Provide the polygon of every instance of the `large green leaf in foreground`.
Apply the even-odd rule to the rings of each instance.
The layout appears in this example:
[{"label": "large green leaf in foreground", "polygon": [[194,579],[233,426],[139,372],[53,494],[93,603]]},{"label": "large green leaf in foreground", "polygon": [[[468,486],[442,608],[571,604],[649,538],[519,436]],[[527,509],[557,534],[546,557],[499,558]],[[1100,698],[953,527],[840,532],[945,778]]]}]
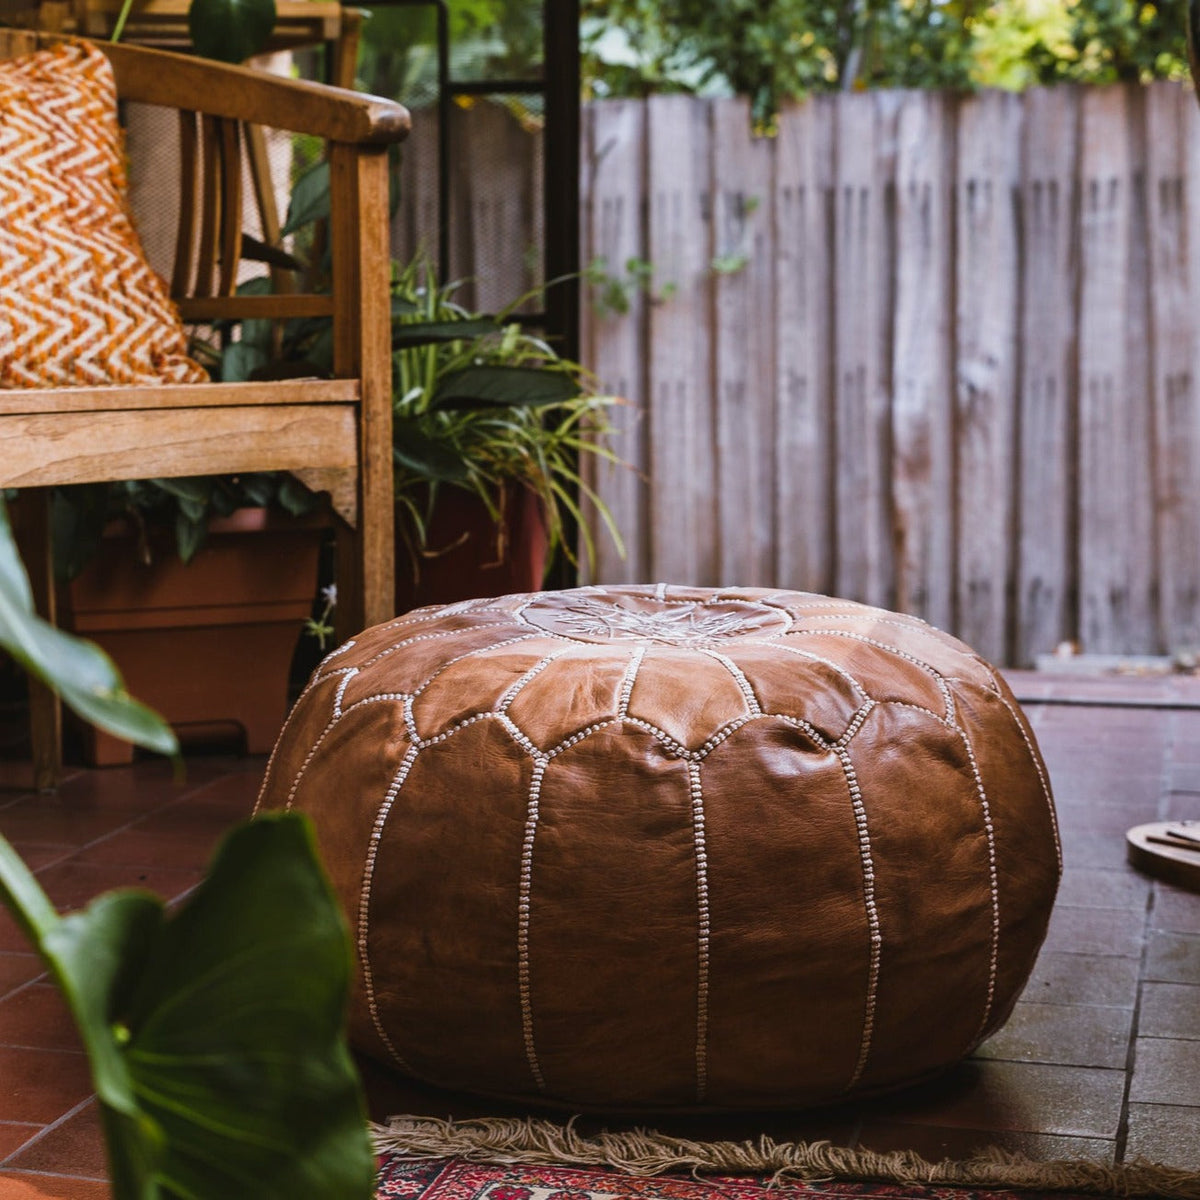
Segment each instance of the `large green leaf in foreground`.
[{"label": "large green leaf in foreground", "polygon": [[58,919],[18,857],[0,840],[0,891],[22,917],[70,1004],[91,1059],[109,1147],[114,1195],[120,1200],[247,1198],[258,1200],[366,1200],[373,1194],[374,1166],[361,1094],[343,1034],[343,1012],[351,971],[349,943],[335,900],[317,861],[306,817],[278,813],[235,828],[220,848],[208,876],[178,912],[168,917],[160,900],[138,892],[109,892],[81,912]]},{"label": "large green leaf in foreground", "polygon": [[22,666],[57,692],[66,704],[86,720],[132,742],[168,755],[178,753],[178,743],[169,726],[156,714],[129,695],[113,662],[96,646],[50,625],[35,614],[29,582],[15,545],[4,504],[0,498],[0,648],[13,656]]}]

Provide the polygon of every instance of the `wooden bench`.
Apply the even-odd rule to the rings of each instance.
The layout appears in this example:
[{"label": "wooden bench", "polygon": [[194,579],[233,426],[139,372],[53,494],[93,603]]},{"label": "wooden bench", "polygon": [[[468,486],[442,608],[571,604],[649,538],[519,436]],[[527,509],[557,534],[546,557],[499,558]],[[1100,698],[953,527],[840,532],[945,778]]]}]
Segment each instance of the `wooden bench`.
[{"label": "wooden bench", "polygon": [[[180,130],[180,206],[171,291],[185,322],[330,316],[333,324],[334,378],[194,385],[0,390],[0,486],[34,489],[73,483],[269,470],[300,470],[318,482],[332,482],[340,515],[338,570],[340,633],[384,620],[393,613],[393,527],[387,147],[405,137],[410,122],[403,106],[378,98],[147,48],[97,43],[113,64],[120,99],[177,110]],[[260,145],[264,126],[324,138],[331,169],[331,212],[328,230],[332,264],[331,294],[234,295],[242,247],[242,159]],[[61,759],[61,718],[53,697],[31,697],[36,786],[54,786]],[[47,502],[36,505],[36,549],[28,565],[42,612],[54,619]],[[28,52],[43,44],[47,36],[3,29],[0,33],[0,58]]]}]

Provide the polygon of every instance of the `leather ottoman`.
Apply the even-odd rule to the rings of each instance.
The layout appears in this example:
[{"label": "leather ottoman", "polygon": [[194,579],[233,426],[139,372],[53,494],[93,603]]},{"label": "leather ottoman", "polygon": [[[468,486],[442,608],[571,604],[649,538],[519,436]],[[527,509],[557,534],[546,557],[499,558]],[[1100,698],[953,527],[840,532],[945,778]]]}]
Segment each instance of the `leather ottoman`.
[{"label": "leather ottoman", "polygon": [[593,1109],[759,1108],[824,1104],[917,1081],[961,1059],[1004,1021],[1029,974],[1045,931],[1061,868],[1053,804],[1033,735],[1003,680],[963,644],[916,619],[818,595],[750,589],[701,590],[660,586],[575,589],[426,608],[367,631],[326,659],[293,709],[266,774],[260,805],[307,811],[356,938],[360,971],[350,1022],[355,1044],[415,1077],[441,1086]]}]

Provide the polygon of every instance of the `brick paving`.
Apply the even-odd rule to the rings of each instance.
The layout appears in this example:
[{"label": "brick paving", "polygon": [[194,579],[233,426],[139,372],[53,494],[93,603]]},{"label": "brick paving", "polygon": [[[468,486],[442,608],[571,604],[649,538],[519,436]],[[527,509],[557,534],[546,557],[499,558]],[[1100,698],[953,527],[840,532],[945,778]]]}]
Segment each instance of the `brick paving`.
[{"label": "brick paving", "polygon": [[[1141,1156],[1200,1172],[1200,896],[1141,876],[1125,864],[1124,831],[1135,823],[1200,816],[1200,679],[1085,679],[1014,673],[1011,677],[1033,723],[1049,767],[1060,817],[1066,871],[1051,927],[1035,972],[1009,1023],[965,1063],[930,1085],[871,1102],[810,1114],[660,1119],[664,1130],[704,1137],[821,1137],[880,1150],[911,1149],[931,1158],[962,1157],[992,1144],[1042,1157],[1081,1156],[1119,1162]],[[71,772],[57,797],[37,797],[25,791],[28,764],[0,761],[0,831],[15,844],[59,906],[75,905],[114,885],[140,884],[174,899],[194,884],[220,832],[248,813],[264,763],[259,759],[199,758],[190,762],[186,783],[174,783],[165,764],[148,761],[127,768]],[[0,1198],[88,1200],[108,1196],[98,1124],[81,1051],[62,1006],[7,915],[0,915]],[[419,1089],[364,1063],[373,1116],[400,1111],[459,1117],[511,1111],[496,1103]]]}]

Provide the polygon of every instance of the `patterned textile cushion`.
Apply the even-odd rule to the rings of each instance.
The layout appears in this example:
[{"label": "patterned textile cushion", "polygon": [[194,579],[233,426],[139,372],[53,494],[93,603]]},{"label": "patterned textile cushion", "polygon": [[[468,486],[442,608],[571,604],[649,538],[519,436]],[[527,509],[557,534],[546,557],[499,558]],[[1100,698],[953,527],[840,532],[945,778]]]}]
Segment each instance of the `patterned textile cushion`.
[{"label": "patterned textile cushion", "polygon": [[162,283],[146,263],[127,208],[125,171],[112,68],[99,49],[73,42],[0,63],[0,387],[96,386],[162,382],[182,383],[206,381],[205,370],[189,358],[182,326]]},{"label": "patterned textile cushion", "polygon": [[369,630],[325,660],[289,718],[263,783],[262,806],[307,811],[357,938],[361,973],[350,1024],[359,1047],[438,1085],[593,1108],[757,1108],[823,1104],[921,1079],[966,1055],[1005,1020],[1028,976],[1045,932],[1060,870],[1054,807],[1032,733],[1002,678],[963,644],[914,618],[810,593],[659,587],[583,588],[422,609]]}]

